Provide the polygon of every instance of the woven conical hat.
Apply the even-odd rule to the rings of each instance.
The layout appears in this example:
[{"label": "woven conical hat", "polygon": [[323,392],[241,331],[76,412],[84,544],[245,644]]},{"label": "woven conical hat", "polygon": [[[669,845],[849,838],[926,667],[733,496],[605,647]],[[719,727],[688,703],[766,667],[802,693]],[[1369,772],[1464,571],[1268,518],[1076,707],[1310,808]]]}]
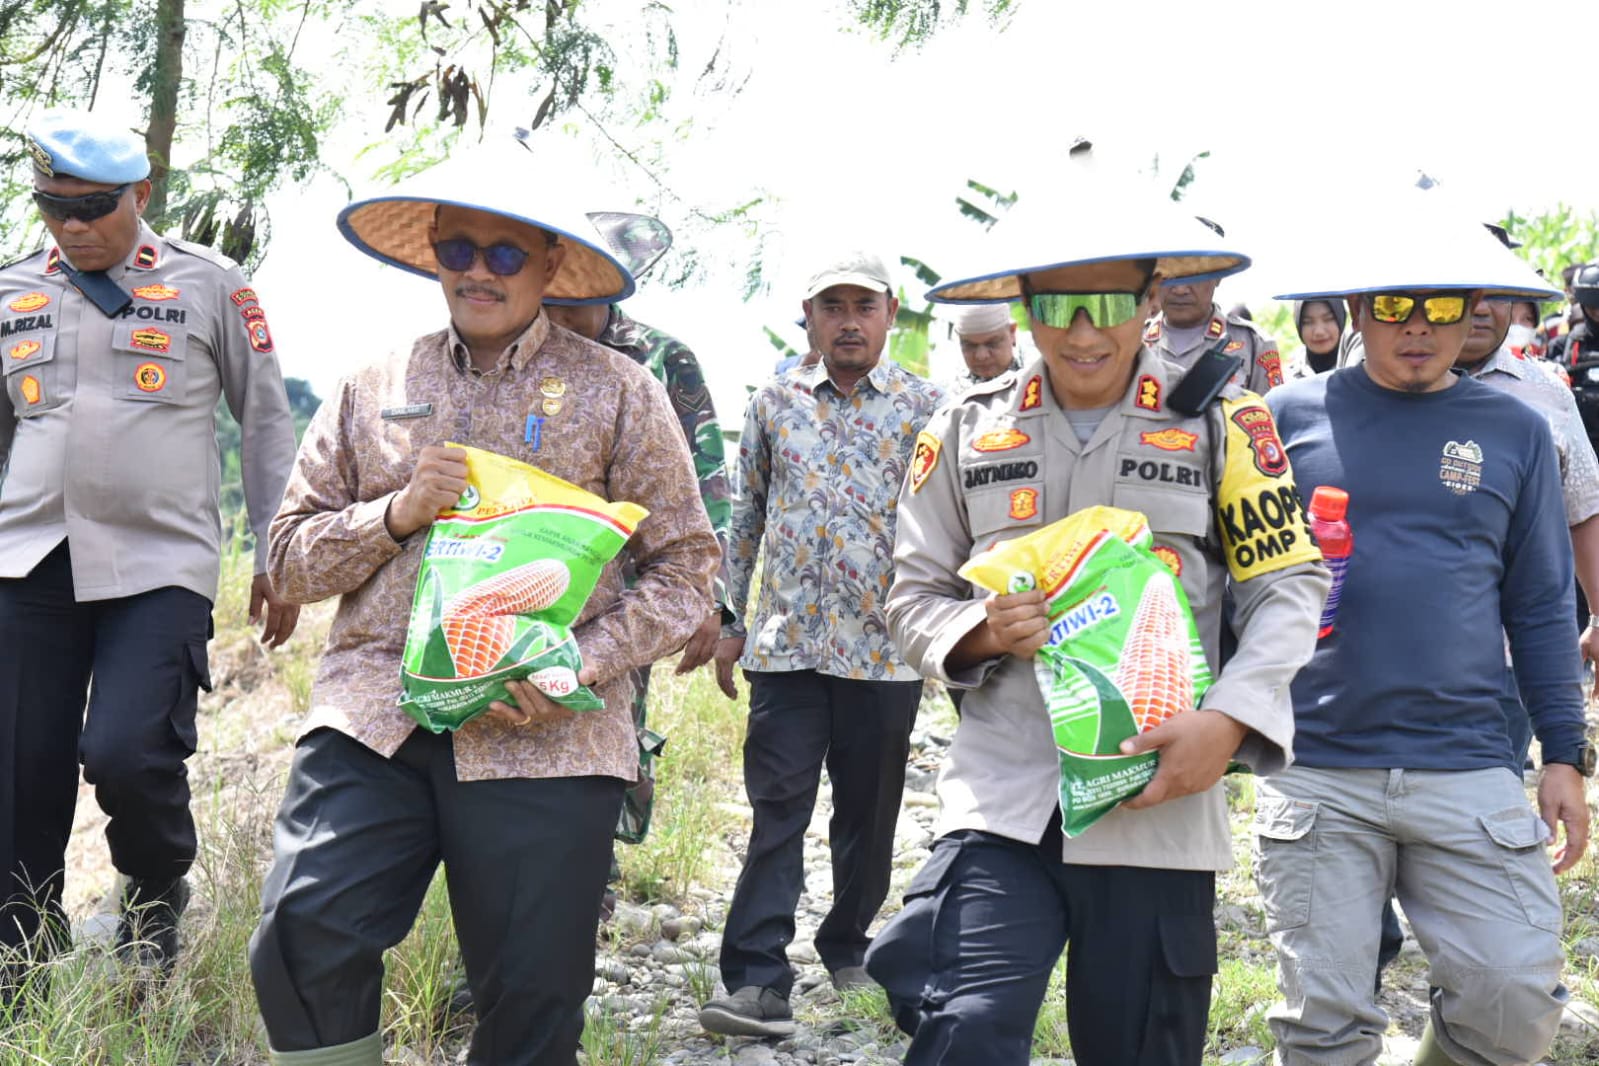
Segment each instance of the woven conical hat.
[{"label": "woven conical hat", "polygon": [[1248,268],[1250,257],[1226,247],[1228,242],[1136,175],[1113,176],[1096,167],[1087,151],[1074,152],[1054,186],[1029,192],[972,248],[968,264],[958,264],[964,273],[959,278],[943,281],[928,293],[929,300],[948,303],[972,303],[1021,298],[1020,275],[1072,266],[1136,259],[1156,259],[1156,271],[1165,280],[1219,278]]},{"label": "woven conical hat", "polygon": [[[635,290],[634,274],[606,248],[590,218],[567,202],[572,198],[564,189],[571,179],[542,173],[536,159],[511,137],[465,151],[399,185],[392,194],[355,202],[339,212],[338,228],[348,241],[374,258],[427,278],[437,278],[438,265],[427,235],[439,206],[453,206],[501,215],[557,234],[568,248],[560,268],[546,284],[545,301],[556,304],[612,303],[628,298]],[[625,212],[608,212],[613,224]]]},{"label": "woven conical hat", "polygon": [[1301,300],[1388,291],[1481,290],[1491,297],[1539,300],[1558,299],[1563,295],[1475,220],[1454,212],[1434,193],[1402,189],[1381,205],[1368,205],[1361,211],[1364,226],[1353,220],[1333,228],[1312,254],[1276,272],[1291,289],[1275,298],[1279,300]]}]

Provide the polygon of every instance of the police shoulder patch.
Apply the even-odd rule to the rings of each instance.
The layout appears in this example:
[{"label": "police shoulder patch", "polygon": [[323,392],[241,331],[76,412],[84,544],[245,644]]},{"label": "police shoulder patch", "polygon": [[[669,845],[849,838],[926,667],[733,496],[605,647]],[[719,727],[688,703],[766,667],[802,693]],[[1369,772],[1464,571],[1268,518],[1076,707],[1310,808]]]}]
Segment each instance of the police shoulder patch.
[{"label": "police shoulder patch", "polygon": [[266,320],[262,317],[246,321],[246,328],[252,349],[259,353],[269,353],[273,351],[273,343]]},{"label": "police shoulder patch", "polygon": [[1302,563],[1320,561],[1321,555],[1311,538],[1305,514],[1292,478],[1288,458],[1269,411],[1254,393],[1244,393],[1235,398],[1223,398],[1220,405],[1226,445],[1225,460],[1216,503],[1218,523],[1229,568],[1234,579],[1242,581]]},{"label": "police shoulder patch", "polygon": [[937,466],[941,452],[941,442],[936,436],[924,430],[919,432],[916,439],[911,465],[910,486],[913,494],[918,492]]},{"label": "police shoulder patch", "polygon": [[1269,387],[1274,388],[1282,384],[1284,379],[1279,352],[1275,349],[1266,349],[1257,358],[1257,362],[1264,372]]}]

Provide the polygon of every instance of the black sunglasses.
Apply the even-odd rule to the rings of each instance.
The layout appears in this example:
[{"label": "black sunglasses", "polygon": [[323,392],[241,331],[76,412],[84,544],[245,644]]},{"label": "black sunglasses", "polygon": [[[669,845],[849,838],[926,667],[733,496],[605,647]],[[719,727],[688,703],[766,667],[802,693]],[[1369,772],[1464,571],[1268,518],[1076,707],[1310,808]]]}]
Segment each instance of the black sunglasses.
[{"label": "black sunglasses", "polygon": [[33,200],[43,215],[58,221],[78,220],[86,223],[95,221],[116,211],[125,192],[132,186],[128,183],[107,191],[102,191],[74,197],[55,196],[37,189],[32,191]]},{"label": "black sunglasses", "polygon": [[483,249],[466,238],[450,238],[436,241],[433,246],[437,260],[442,267],[453,272],[468,271],[480,253],[488,270],[496,276],[511,276],[521,271],[529,258],[528,252],[508,243],[495,243]]}]

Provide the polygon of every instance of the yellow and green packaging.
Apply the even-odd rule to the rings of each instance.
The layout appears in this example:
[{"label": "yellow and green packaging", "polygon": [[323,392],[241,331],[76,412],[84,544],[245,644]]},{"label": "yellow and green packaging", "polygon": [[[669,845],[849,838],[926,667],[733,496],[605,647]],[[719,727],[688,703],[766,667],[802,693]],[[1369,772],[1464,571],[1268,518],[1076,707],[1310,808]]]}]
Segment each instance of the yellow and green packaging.
[{"label": "yellow and green packaging", "polygon": [[456,504],[439,515],[429,530],[419,571],[402,665],[402,709],[434,733],[456,729],[508,695],[505,681],[527,679],[552,700],[579,712],[600,709],[604,703],[577,679],[583,660],[569,629],[592,592],[606,563],[619,552],[647,511],[634,503],[610,502],[523,462],[467,446],[468,488]]},{"label": "yellow and green packaging", "polygon": [[1151,730],[1174,715],[1194,709],[1212,680],[1187,597],[1169,565],[1156,553],[1146,519],[1138,512],[1100,506],[1084,509],[1032,533],[998,545],[970,560],[959,572],[975,584],[1001,594],[1044,589],[1051,626],[1049,640],[1034,659],[1035,675],[1051,721],[1060,765],[1060,803],[1063,832],[1068,838],[1078,836],[1122,801],[1141,792],[1154,775],[1157,754],[1121,755],[1118,746],[1128,737]]}]

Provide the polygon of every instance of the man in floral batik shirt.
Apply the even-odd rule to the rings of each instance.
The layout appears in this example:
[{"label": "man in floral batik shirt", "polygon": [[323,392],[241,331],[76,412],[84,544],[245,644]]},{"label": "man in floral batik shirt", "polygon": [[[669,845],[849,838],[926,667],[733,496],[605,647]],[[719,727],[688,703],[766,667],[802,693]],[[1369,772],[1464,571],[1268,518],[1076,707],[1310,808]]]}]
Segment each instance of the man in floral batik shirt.
[{"label": "man in floral batik shirt", "polygon": [[[725,926],[720,961],[728,996],[706,1003],[699,1020],[708,1031],[734,1035],[782,1036],[794,1030],[788,996],[794,979],[784,950],[794,936],[794,913],[803,884],[803,844],[825,762],[834,794],[830,832],[834,877],[834,905],[814,938],[817,951],[839,989],[869,984],[863,968],[868,926],[887,894],[895,826],[921,681],[902,661],[889,638],[881,605],[890,585],[897,499],[919,431],[944,398],[943,390],[881,358],[898,307],[886,268],[877,257],[852,251],[814,275],[805,291],[804,309],[821,361],[783,373],[752,396],[739,449],[739,472],[728,551],[728,604],[734,616],[716,650],[718,681],[729,697],[736,695],[731,671],[738,661],[750,683],[750,712],[744,751],[744,776],[755,824]],[[746,603],[758,554],[765,556],[760,596],[751,630],[745,630]]]}]

